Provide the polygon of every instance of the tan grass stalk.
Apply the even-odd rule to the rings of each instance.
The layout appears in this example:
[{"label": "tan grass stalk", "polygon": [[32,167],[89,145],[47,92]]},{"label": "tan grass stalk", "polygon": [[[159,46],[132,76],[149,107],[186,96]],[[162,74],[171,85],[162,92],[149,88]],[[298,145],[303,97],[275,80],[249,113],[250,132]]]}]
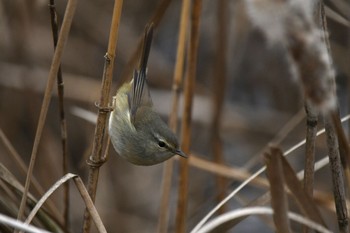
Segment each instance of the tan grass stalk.
[{"label": "tan grass stalk", "polygon": [[[190,8],[190,0],[183,0],[180,20],[179,35],[178,41],[176,61],[173,80],[173,89],[172,87],[173,96],[172,109],[169,120],[169,125],[171,129],[175,132],[177,132],[177,127],[179,100],[182,88],[182,80],[184,67],[185,53],[185,49],[187,33],[188,29]],[[168,208],[170,196],[171,186],[171,181],[173,173],[174,160],[172,157],[170,160],[166,161],[163,167],[162,186],[162,193],[161,198],[158,225],[157,233],[163,233],[167,232],[168,224],[169,208]]]},{"label": "tan grass stalk", "polygon": [[[61,135],[62,157],[62,170],[63,174],[68,174],[68,160],[67,137],[67,126],[65,117],[64,104],[64,84],[61,70],[61,66],[59,66],[57,76],[57,85],[58,93],[59,111],[60,125]],[[50,12],[51,26],[53,39],[54,49],[56,49],[58,38],[58,26],[56,10],[55,5],[55,0],[50,0],[49,7]],[[63,199],[64,207],[63,216],[64,220],[64,224],[68,229],[69,219],[69,185],[67,182],[64,186],[64,194]]]},{"label": "tan grass stalk", "polygon": [[[103,153],[103,149],[105,144],[105,140],[106,124],[108,118],[108,114],[110,110],[109,104],[111,84],[112,82],[114,62],[117,43],[120,19],[122,10],[123,0],[115,0],[112,19],[111,23],[107,54],[105,56],[105,61],[102,79],[100,98],[98,105],[98,115],[97,122],[95,130],[94,139],[92,149],[92,153],[88,160],[89,170],[88,180],[87,187],[88,191],[93,202],[95,201],[100,166],[105,162],[105,157]],[[90,215],[88,209],[86,209],[84,214],[83,231],[84,233],[88,233],[90,231],[91,221]]]},{"label": "tan grass stalk", "polygon": [[304,212],[307,217],[316,222],[317,222],[325,227],[325,223],[313,200],[312,196],[304,190],[300,181],[297,176],[297,175],[285,157],[281,154],[277,155],[280,157],[281,163],[283,170],[283,174],[285,178],[285,181],[291,193],[292,193],[298,204],[300,209]]},{"label": "tan grass stalk", "polygon": [[[199,39],[200,17],[202,5],[202,0],[195,0],[192,7],[191,24],[190,43],[188,49],[188,65],[186,73],[185,82],[184,103],[183,120],[181,128],[181,146],[184,152],[188,154],[190,152],[191,130],[191,120],[193,99],[195,83],[196,72],[197,58]],[[179,166],[180,170],[179,184],[178,195],[178,200],[176,218],[176,233],[184,233],[186,230],[186,217],[188,197],[188,160],[182,159]]]},{"label": "tan grass stalk", "polygon": [[[214,157],[214,161],[220,164],[224,164],[224,159],[222,141],[220,135],[220,124],[222,116],[222,111],[224,102],[226,82],[226,61],[227,39],[227,30],[226,26],[228,21],[227,6],[227,0],[219,0],[217,3],[217,36],[216,40],[217,42],[216,47],[217,51],[213,77],[213,93],[214,91],[213,100],[213,116],[211,128],[212,132],[212,152]],[[226,181],[223,177],[217,175],[216,179],[217,191],[218,192],[217,201],[221,201],[225,197]],[[226,206],[224,206],[218,211],[224,212]]]},{"label": "tan grass stalk", "polygon": [[275,147],[270,147],[270,152],[266,152],[264,155],[266,166],[266,171],[268,179],[270,184],[271,202],[271,206],[273,210],[273,218],[275,225],[277,233],[286,233],[291,232],[290,223],[287,215],[288,209],[288,202],[286,194],[284,188],[284,177],[282,169],[281,157],[283,156],[282,152],[279,148]]},{"label": "tan grass stalk", "polygon": [[25,187],[19,210],[17,219],[22,220],[25,209],[28,191],[29,191],[30,181],[32,177],[33,170],[35,163],[40,141],[48,110],[51,98],[51,95],[54,83],[59,67],[63,51],[65,45],[69,34],[70,28],[73,18],[77,4],[77,0],[69,0],[66,9],[64,18],[62,24],[62,26],[57,45],[52,61],[51,67],[41,109],[38,124],[33,147],[30,162],[26,179],[25,183]]}]

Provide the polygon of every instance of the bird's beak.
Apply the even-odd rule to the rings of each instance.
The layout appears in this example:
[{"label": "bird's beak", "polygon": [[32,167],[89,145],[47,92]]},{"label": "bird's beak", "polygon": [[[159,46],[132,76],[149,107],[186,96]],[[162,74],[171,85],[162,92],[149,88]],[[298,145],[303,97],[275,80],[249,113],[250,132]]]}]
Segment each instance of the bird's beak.
[{"label": "bird's beak", "polygon": [[176,154],[182,157],[187,158],[189,157],[184,153],[184,152],[179,149],[175,151],[175,155]]}]

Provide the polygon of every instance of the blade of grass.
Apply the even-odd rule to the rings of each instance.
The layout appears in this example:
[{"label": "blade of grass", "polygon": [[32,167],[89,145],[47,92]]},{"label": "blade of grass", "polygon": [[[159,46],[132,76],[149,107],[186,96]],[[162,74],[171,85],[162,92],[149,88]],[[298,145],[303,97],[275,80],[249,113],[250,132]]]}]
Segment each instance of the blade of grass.
[{"label": "blade of grass", "polygon": [[0,223],[6,225],[8,225],[15,228],[16,229],[25,231],[31,233],[50,233],[49,231],[43,230],[33,226],[28,225],[17,220],[4,215],[0,213]]},{"label": "blade of grass", "polygon": [[270,152],[266,152],[264,155],[266,166],[266,171],[268,179],[270,184],[271,206],[273,210],[273,218],[276,229],[276,232],[281,233],[286,233],[291,232],[290,222],[287,215],[288,209],[288,202],[286,194],[284,188],[284,177],[282,169],[281,156],[282,158],[282,152],[279,148],[275,147],[270,147]]},{"label": "blade of grass", "polygon": [[[169,121],[169,125],[173,132],[177,132],[177,127],[179,100],[182,88],[183,69],[185,57],[185,47],[188,28],[190,7],[190,0],[183,0],[182,5],[180,21],[179,34],[177,50],[176,61],[173,80],[173,86],[172,90],[173,94],[172,110]],[[173,173],[174,159],[169,159],[171,160],[166,161],[163,167],[162,188],[161,192],[162,192],[161,198],[158,225],[157,233],[163,233],[167,232],[169,211],[168,204],[169,204],[171,185],[171,180]]]},{"label": "blade of grass", "polygon": [[[68,160],[67,137],[67,128],[65,116],[64,105],[64,84],[61,69],[61,64],[58,69],[57,78],[58,99],[59,105],[60,128],[61,132],[62,157],[62,170],[63,174],[68,174]],[[58,39],[58,27],[56,10],[55,5],[55,0],[49,0],[49,5],[51,25],[54,48],[56,50]],[[63,215],[65,228],[68,228],[69,224],[69,185],[67,182],[64,186],[64,192],[63,190],[64,195],[63,199],[64,207]]]},{"label": "blade of grass", "polygon": [[106,233],[107,232],[95,207],[82,181],[78,176],[74,174],[68,173],[57,181],[42,197],[37,203],[25,221],[26,224],[29,224],[32,220],[41,207],[50,195],[55,192],[58,188],[71,179],[73,179],[78,190],[81,195],[84,202],[88,210],[91,215],[93,220],[96,225],[98,232],[102,233]]},{"label": "blade of grass", "polygon": [[46,118],[47,113],[51,98],[51,95],[55,79],[56,78],[62,55],[64,47],[66,43],[77,4],[77,0],[69,0],[67,5],[57,46],[53,57],[49,75],[44,97],[40,113],[38,124],[33,147],[29,166],[25,183],[25,188],[21,202],[17,218],[20,220],[24,217],[23,216],[30,184],[38,150],[41,137]]},{"label": "blade of grass", "polygon": [[[237,209],[219,216],[214,219],[197,231],[191,231],[194,233],[204,233],[215,232],[215,228],[216,228],[221,225],[228,221],[238,218],[241,218],[242,216],[259,215],[263,214],[264,215],[273,215],[274,213],[272,209],[268,207],[249,207],[247,208]],[[293,212],[288,212],[288,217],[289,219],[305,225],[308,227],[313,229],[321,233],[331,233],[331,231],[327,229],[315,222]]]},{"label": "blade of grass", "polygon": [[[200,17],[202,5],[202,0],[195,0],[193,3],[191,21],[191,26],[190,41],[188,55],[188,64],[185,81],[184,103],[183,120],[181,130],[181,146],[183,151],[188,154],[190,152],[191,130],[191,121],[193,98],[195,84],[196,70],[198,49],[199,39]],[[179,165],[180,173],[178,195],[178,200],[176,218],[176,233],[184,233],[186,230],[186,217],[188,197],[188,160],[182,159]]]},{"label": "blade of grass", "polygon": [[[1,186],[5,191],[6,193],[6,190],[11,191],[12,194],[8,193],[9,194],[8,196],[12,198],[13,202],[15,208],[12,207],[11,210],[15,210],[14,215],[18,214],[18,209],[17,205],[18,201],[17,197],[23,195],[24,189],[24,188],[16,178],[11,172],[7,170],[7,168],[0,163],[0,172]],[[46,214],[45,210],[39,212],[38,216],[38,220],[40,220],[40,223],[48,229],[50,229],[55,232],[62,232],[62,228],[57,219],[57,218],[51,216],[47,214]],[[29,208],[33,206],[34,206],[37,201],[29,192],[28,194],[28,198],[27,200]],[[2,201],[7,207],[12,204],[10,203],[4,203],[5,198],[4,197]],[[14,197],[13,194],[17,194]]]},{"label": "blade of grass", "polygon": [[[18,167],[20,168],[19,171],[23,173],[23,175],[27,174],[28,169],[22,158],[18,153],[14,147],[4,133],[0,127],[0,138],[6,148],[11,156],[14,160]],[[48,209],[55,217],[57,219],[61,222],[63,222],[59,211],[55,205],[52,200],[49,199],[46,204],[46,205]],[[44,194],[44,190],[38,181],[33,175],[31,181],[36,192],[40,195]]]},{"label": "blade of grass", "polygon": [[[110,110],[109,104],[111,84],[112,82],[114,62],[116,50],[118,36],[119,26],[123,3],[123,0],[115,0],[112,19],[111,23],[107,54],[105,56],[105,61],[102,79],[100,98],[100,101],[98,105],[98,116],[95,131],[92,149],[92,153],[87,162],[89,166],[88,182],[87,187],[88,187],[88,191],[93,202],[95,201],[95,199],[99,174],[99,169],[105,161],[105,157],[103,153],[106,123],[108,114]],[[89,233],[91,224],[91,219],[87,208],[84,213],[83,230],[84,233]]]}]

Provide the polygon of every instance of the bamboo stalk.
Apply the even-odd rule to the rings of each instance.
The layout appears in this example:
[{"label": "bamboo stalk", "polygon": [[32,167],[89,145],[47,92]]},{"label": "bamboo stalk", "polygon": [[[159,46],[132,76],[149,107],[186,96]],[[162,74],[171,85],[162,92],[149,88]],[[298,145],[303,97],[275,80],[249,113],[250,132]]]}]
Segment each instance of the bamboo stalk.
[{"label": "bamboo stalk", "polygon": [[[67,126],[65,117],[64,102],[64,84],[61,69],[61,64],[58,69],[57,78],[58,99],[59,107],[60,126],[61,134],[62,158],[62,173],[67,175],[68,171],[68,160],[67,137]],[[57,46],[58,36],[58,30],[57,15],[55,5],[55,0],[50,0],[49,7],[51,19],[51,25],[53,40],[54,48],[55,50]],[[64,225],[67,229],[69,225],[69,183],[65,183],[63,189],[64,196],[63,197],[63,203],[64,208],[63,213]]]},{"label": "bamboo stalk", "polygon": [[48,110],[51,98],[51,94],[53,89],[54,82],[57,75],[64,47],[68,37],[71,25],[77,4],[77,0],[70,0],[67,4],[65,15],[62,24],[62,26],[58,41],[56,50],[55,50],[51,66],[47,84],[41,109],[38,124],[34,142],[29,166],[25,183],[25,187],[20,206],[17,218],[18,220],[22,220],[25,210],[27,197],[34,167],[39,146],[40,141]]},{"label": "bamboo stalk", "polygon": [[[109,39],[108,48],[107,52],[105,56],[105,61],[103,73],[102,77],[101,92],[100,101],[98,105],[98,115],[93,144],[92,153],[87,162],[89,166],[89,171],[87,187],[90,196],[93,202],[95,201],[100,166],[102,166],[105,161],[105,154],[103,154],[103,148],[106,140],[104,140],[105,136],[105,131],[108,113],[111,110],[109,106],[110,92],[113,74],[113,70],[114,64],[115,54],[117,43],[120,19],[122,10],[123,0],[115,0],[112,19],[111,23]],[[90,231],[91,223],[91,218],[87,208],[84,213],[83,232],[87,233]]]},{"label": "bamboo stalk", "polygon": [[[199,37],[200,16],[202,5],[202,0],[195,0],[193,3],[191,21],[191,27],[190,42],[188,54],[188,66],[186,74],[185,82],[184,103],[183,120],[181,130],[181,143],[183,151],[188,154],[190,151],[191,127],[191,122],[192,106],[195,83],[196,71]],[[180,173],[178,195],[178,203],[176,217],[176,233],[184,233],[186,230],[186,217],[188,197],[188,160],[182,159],[180,162]]]},{"label": "bamboo stalk", "polygon": [[[176,63],[174,73],[173,82],[173,86],[172,90],[173,94],[172,110],[169,121],[169,125],[171,129],[175,132],[177,132],[177,127],[179,100],[181,92],[182,86],[183,69],[185,57],[185,45],[188,28],[189,17],[190,7],[190,0],[183,0],[181,14],[179,31],[179,35],[177,51]],[[163,169],[162,188],[162,192],[160,206],[158,226],[157,233],[167,233],[168,224],[169,208],[168,208],[170,196],[171,184],[171,180],[173,173],[174,159],[172,158],[165,162]]]}]

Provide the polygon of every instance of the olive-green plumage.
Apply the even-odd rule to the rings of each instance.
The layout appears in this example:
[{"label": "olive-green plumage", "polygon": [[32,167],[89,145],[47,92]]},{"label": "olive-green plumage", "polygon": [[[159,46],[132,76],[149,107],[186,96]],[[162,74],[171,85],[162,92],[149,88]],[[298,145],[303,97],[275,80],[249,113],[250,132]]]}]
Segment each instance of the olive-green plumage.
[{"label": "olive-green plumage", "polygon": [[139,69],[134,72],[134,76],[131,82],[123,84],[117,92],[113,100],[113,106],[114,110],[111,113],[109,123],[109,132],[111,139],[113,145],[118,154],[126,159],[130,162],[137,165],[152,165],[163,162],[176,154],[185,157],[187,156],[179,149],[178,141],[175,135],[162,120],[158,114],[154,110],[147,86],[146,79],[146,68],[149,52],[152,36],[152,26],[146,28],[143,51],[140,61]]}]

